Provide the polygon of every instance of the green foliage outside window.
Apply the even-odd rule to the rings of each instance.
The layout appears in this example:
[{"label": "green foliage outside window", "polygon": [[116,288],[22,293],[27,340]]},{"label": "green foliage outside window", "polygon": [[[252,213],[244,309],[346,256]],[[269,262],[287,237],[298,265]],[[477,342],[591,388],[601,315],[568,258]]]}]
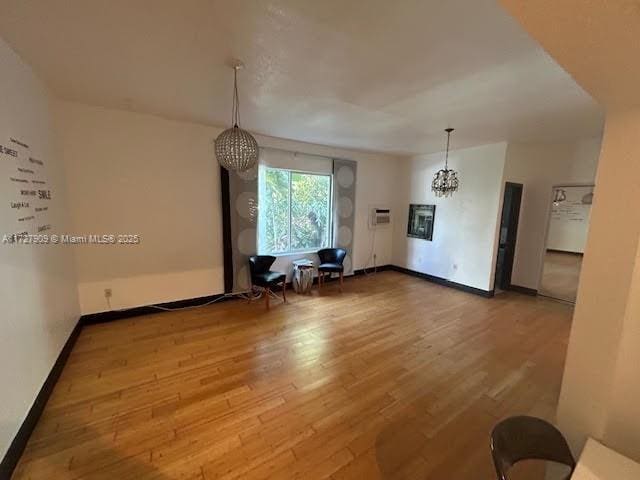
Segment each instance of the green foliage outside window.
[{"label": "green foliage outside window", "polygon": [[283,253],[324,248],[329,245],[331,210],[331,179],[329,175],[310,174],[270,168],[261,168],[259,179],[259,233],[258,244],[260,253]]}]

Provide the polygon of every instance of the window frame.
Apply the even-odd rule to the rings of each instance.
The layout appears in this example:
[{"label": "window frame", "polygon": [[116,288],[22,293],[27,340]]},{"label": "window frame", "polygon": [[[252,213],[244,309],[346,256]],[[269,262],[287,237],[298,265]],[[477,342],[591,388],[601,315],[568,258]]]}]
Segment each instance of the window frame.
[{"label": "window frame", "polygon": [[[258,191],[260,191],[260,170],[275,170],[289,172],[288,218],[289,230],[288,241],[289,249],[285,252],[266,252],[261,250],[260,233],[260,213],[258,213],[257,224],[258,222],[257,235],[257,243],[259,255],[269,255],[277,257],[314,253],[323,248],[330,248],[332,241],[334,224],[333,226],[334,215],[333,208],[334,184],[333,173],[322,173],[297,169],[274,167],[265,165],[258,169]],[[307,248],[295,250],[291,249],[292,238],[292,207],[292,174],[320,176],[329,178],[329,204],[327,224],[328,226],[328,247]],[[262,202],[258,196],[258,205]]]}]

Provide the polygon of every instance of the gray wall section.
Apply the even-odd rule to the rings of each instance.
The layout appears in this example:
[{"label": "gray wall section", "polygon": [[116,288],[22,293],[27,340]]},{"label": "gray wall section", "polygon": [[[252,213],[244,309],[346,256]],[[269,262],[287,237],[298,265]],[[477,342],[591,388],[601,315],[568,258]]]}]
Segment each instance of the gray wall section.
[{"label": "gray wall section", "polygon": [[245,172],[229,172],[230,210],[230,219],[232,243],[233,277],[233,292],[243,292],[249,290],[250,284],[248,261],[248,257],[257,253],[258,177],[258,165]]},{"label": "gray wall section", "polygon": [[334,247],[343,248],[347,250],[347,255],[344,262],[344,273],[348,275],[353,273],[353,252],[355,224],[356,198],[356,190],[357,162],[349,160],[339,159],[333,159],[333,177],[334,199],[333,207],[334,215],[334,222],[333,241]]}]

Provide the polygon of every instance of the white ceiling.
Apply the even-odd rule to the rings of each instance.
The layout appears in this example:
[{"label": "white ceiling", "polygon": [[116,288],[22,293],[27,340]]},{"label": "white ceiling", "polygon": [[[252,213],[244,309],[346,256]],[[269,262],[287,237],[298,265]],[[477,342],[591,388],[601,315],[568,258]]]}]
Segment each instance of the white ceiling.
[{"label": "white ceiling", "polygon": [[232,70],[225,65],[233,58],[241,58],[246,65],[239,78],[242,126],[260,134],[349,148],[400,153],[423,153],[442,150],[445,126],[457,127],[452,146],[457,147],[507,140],[520,141],[558,141],[601,134],[602,112],[589,96],[529,38],[519,26],[492,0],[109,0],[0,0],[0,34],[50,85],[61,98],[97,105],[127,109],[219,126],[228,125],[231,106]]}]

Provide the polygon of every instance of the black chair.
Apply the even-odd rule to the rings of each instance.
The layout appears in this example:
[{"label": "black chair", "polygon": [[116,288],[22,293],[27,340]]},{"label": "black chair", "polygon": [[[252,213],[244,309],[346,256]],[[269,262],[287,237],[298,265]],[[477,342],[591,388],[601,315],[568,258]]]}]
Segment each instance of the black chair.
[{"label": "black chair", "polygon": [[516,416],[505,419],[496,425],[491,434],[491,450],[498,480],[509,480],[507,472],[514,464],[522,460],[532,459],[550,461],[568,466],[570,471],[564,480],[570,479],[576,464],[569,447],[565,439],[559,430],[549,423],[541,419],[528,416]]},{"label": "black chair", "polygon": [[283,301],[286,302],[286,273],[271,271],[270,269],[277,258],[273,256],[259,255],[249,257],[249,262],[251,282],[251,287],[249,295],[249,302],[253,301],[253,286],[261,287],[264,291],[265,300],[267,309],[270,307],[270,297],[272,288],[282,284],[282,291]]},{"label": "black chair", "polygon": [[318,284],[320,289],[324,283],[324,279],[325,273],[329,273],[330,276],[333,273],[338,273],[340,281],[340,288],[342,292],[344,268],[343,263],[347,253],[345,249],[339,248],[326,248],[317,252],[320,260],[320,263],[318,267]]}]

